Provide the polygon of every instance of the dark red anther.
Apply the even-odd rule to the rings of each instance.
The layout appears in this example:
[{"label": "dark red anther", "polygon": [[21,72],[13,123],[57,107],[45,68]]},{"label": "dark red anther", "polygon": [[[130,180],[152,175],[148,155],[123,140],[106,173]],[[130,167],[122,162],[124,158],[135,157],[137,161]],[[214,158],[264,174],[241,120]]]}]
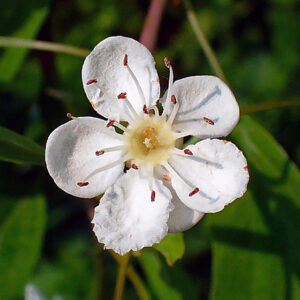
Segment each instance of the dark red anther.
[{"label": "dark red anther", "polygon": [[105,151],[104,150],[100,150],[95,152],[96,156],[98,156],[103,155]]},{"label": "dark red anther", "polygon": [[87,85],[94,84],[92,83],[97,83],[97,79],[91,79],[85,84]]},{"label": "dark red anther", "polygon": [[155,194],[156,194],[154,190],[151,192],[151,202],[154,202],[155,200]]},{"label": "dark red anther", "polygon": [[124,66],[127,66],[128,64],[128,56],[129,55],[125,54],[123,62]]},{"label": "dark red anther", "polygon": [[193,191],[189,193],[189,195],[190,197],[194,195],[199,192],[199,188],[196,187]]},{"label": "dark red anther", "polygon": [[148,111],[146,105],[144,105],[143,108],[143,112],[146,114],[148,114]]},{"label": "dark red anther", "polygon": [[188,155],[193,155],[192,151],[188,150],[190,149],[186,149],[185,148],[184,153]]},{"label": "dark red anther", "polygon": [[207,123],[211,125],[214,125],[214,122],[210,119],[206,117],[203,117],[203,120]]},{"label": "dark red anther", "polygon": [[165,57],[164,60],[165,66],[168,68],[172,67],[171,66],[171,64],[167,57]]},{"label": "dark red anther", "polygon": [[119,99],[126,99],[126,97],[127,93],[125,92],[120,93],[117,97]]},{"label": "dark red anther", "polygon": [[175,95],[172,95],[171,98],[171,102],[174,104],[178,103],[177,102]]},{"label": "dark red anther", "polygon": [[66,114],[67,118],[72,119],[73,117],[74,116],[70,113],[68,113]]},{"label": "dark red anther", "polygon": [[131,167],[136,170],[138,170],[138,166],[136,164],[132,164]]},{"label": "dark red anther", "polygon": [[80,187],[83,187],[88,185],[90,183],[88,182],[79,182],[76,184]]},{"label": "dark red anther", "polygon": [[107,128],[113,126],[115,121],[114,120],[110,120],[107,124],[106,126]]}]

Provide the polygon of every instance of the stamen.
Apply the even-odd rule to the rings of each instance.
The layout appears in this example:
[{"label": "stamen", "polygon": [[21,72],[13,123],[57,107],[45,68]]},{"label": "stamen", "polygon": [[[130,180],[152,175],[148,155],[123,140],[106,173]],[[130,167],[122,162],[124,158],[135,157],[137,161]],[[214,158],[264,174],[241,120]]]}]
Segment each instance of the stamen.
[{"label": "stamen", "polygon": [[95,154],[97,156],[103,155],[104,154],[104,150],[99,150],[101,151],[96,151]]},{"label": "stamen", "polygon": [[162,164],[169,173],[174,175],[175,176],[184,184],[190,188],[194,188],[192,192],[189,193],[189,195],[190,197],[194,195],[199,192],[199,188],[197,186],[196,188],[194,187],[189,183],[188,183],[186,179],[185,179],[180,175],[171,167],[169,163],[164,163]]},{"label": "stamen", "polygon": [[214,122],[210,119],[206,117],[203,117],[203,120],[207,123],[211,125],[214,125]]},{"label": "stamen", "polygon": [[133,169],[138,170],[138,166],[137,165],[133,163],[131,166]]},{"label": "stamen", "polygon": [[169,124],[171,125],[173,122],[175,118],[179,108],[179,104],[177,101],[174,105],[174,107],[170,116],[168,119],[167,123],[168,121],[168,125]]},{"label": "stamen", "polygon": [[144,114],[148,114],[148,111],[146,105],[145,106],[144,104],[143,109]]},{"label": "stamen", "polygon": [[191,135],[189,133],[185,132],[175,132],[174,135],[175,139],[177,139],[185,137]]},{"label": "stamen", "polygon": [[134,108],[131,103],[128,99],[126,95],[128,94],[126,92],[122,92],[124,93],[120,93],[118,96],[118,100],[119,99],[125,100],[128,107],[130,111],[136,119],[137,117],[138,119],[138,114]]},{"label": "stamen", "polygon": [[143,91],[137,78],[136,77],[128,64],[128,56],[129,55],[125,54],[123,62],[124,66],[126,66],[128,71],[129,71],[130,74],[135,83],[137,89],[141,99],[144,105],[146,105],[146,101]]},{"label": "stamen", "polygon": [[167,182],[170,182],[171,180],[171,178],[166,174],[163,175],[163,180]]},{"label": "stamen", "polygon": [[87,85],[94,84],[92,83],[97,83],[97,79],[91,79],[85,84]]},{"label": "stamen", "polygon": [[95,152],[96,155],[98,156],[102,155],[107,152],[110,152],[123,150],[124,146],[125,145],[121,145],[117,146],[104,148],[100,150]]},{"label": "stamen", "polygon": [[148,113],[150,110],[154,110],[154,113],[156,117],[159,117],[159,111],[157,107],[157,106],[154,105],[148,108]]},{"label": "stamen", "polygon": [[177,102],[175,95],[172,95],[171,98],[171,102],[174,104],[178,103]]},{"label": "stamen", "polygon": [[110,169],[120,164],[124,164],[123,163],[131,158],[129,154],[125,154],[124,156],[117,160],[95,170],[89,175],[84,179],[87,180],[98,173],[99,173],[106,170]]},{"label": "stamen", "polygon": [[68,112],[66,115],[68,119],[75,119],[75,118],[72,114]]},{"label": "stamen", "polygon": [[107,124],[106,126],[107,128],[113,126],[115,122],[115,120],[110,120]]},{"label": "stamen", "polygon": [[194,195],[199,192],[199,188],[196,187],[193,191],[189,193],[189,195],[190,197]]},{"label": "stamen", "polygon": [[174,75],[173,74],[173,70],[170,62],[166,57],[164,60],[166,66],[169,70],[169,80],[167,94],[165,105],[165,108],[162,114],[162,117],[164,117],[166,113],[167,108],[171,107],[170,106],[171,98],[173,87],[173,79]]},{"label": "stamen", "polygon": [[186,149],[185,148],[184,153],[188,155],[193,155],[192,151],[188,150],[190,149]]},{"label": "stamen", "polygon": [[128,56],[129,55],[125,54],[123,61],[124,66],[127,66],[128,64]]},{"label": "stamen", "polygon": [[76,184],[80,187],[84,187],[88,185],[90,183],[88,182],[79,182]]},{"label": "stamen", "polygon": [[152,190],[151,195],[151,202],[154,202],[155,200],[155,196],[156,194],[154,190]]}]

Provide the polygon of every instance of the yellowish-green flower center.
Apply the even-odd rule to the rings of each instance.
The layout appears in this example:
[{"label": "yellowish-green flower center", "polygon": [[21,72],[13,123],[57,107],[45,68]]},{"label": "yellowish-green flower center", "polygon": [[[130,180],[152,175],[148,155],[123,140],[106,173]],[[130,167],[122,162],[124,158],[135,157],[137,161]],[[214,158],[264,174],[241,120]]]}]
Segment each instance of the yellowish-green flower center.
[{"label": "yellowish-green flower center", "polygon": [[146,116],[136,121],[132,128],[128,128],[128,131],[126,133],[127,138],[126,141],[126,147],[131,156],[137,163],[145,165],[151,165],[155,166],[160,164],[168,160],[171,155],[172,148],[176,147],[175,146],[175,139],[174,134],[171,127],[164,119],[153,116]]}]

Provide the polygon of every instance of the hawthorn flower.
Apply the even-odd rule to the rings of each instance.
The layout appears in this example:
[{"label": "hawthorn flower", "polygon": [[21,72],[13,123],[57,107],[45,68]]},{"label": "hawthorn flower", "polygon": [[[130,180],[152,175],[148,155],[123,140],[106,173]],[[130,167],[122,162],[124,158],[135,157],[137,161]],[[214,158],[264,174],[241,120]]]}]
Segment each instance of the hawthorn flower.
[{"label": "hawthorn flower", "polygon": [[[244,194],[249,178],[246,160],[242,153],[233,143],[215,138],[228,135],[239,121],[239,108],[234,96],[225,83],[213,76],[193,76],[173,82],[173,71],[170,62],[165,58],[165,63],[170,72],[168,89],[160,101],[164,110],[161,114],[156,105],[160,95],[160,85],[153,57],[143,45],[132,39],[118,36],[108,38],[99,43],[85,60],[82,71],[82,79],[85,92],[93,108],[108,121],[90,117],[71,117],[70,121],[54,130],[49,136],[46,147],[46,162],[48,170],[57,185],[66,192],[77,197],[90,198],[103,194],[92,221],[98,241],[121,255],[131,250],[137,250],[161,241],[167,233],[187,230],[198,222],[205,213],[212,213],[220,211],[227,205]],[[184,149],[176,148],[176,141],[190,135],[199,137],[201,141]],[[127,121],[128,127],[123,126],[119,121]]]}]

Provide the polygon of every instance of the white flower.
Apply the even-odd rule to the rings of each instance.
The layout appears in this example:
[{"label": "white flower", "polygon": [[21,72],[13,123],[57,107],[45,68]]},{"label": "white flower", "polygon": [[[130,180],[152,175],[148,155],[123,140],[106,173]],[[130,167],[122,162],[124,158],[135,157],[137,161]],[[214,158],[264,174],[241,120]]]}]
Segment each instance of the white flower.
[{"label": "white flower", "polygon": [[[232,93],[225,83],[213,76],[193,76],[173,82],[173,71],[169,61],[165,60],[166,66],[170,69],[169,88],[161,100],[164,110],[160,116],[156,103],[160,94],[159,80],[152,55],[143,45],[132,39],[118,36],[108,38],[98,44],[85,60],[82,71],[83,84],[86,94],[94,109],[109,121],[88,117],[75,118],[53,131],[48,139],[46,149],[46,162],[48,170],[57,185],[66,192],[78,197],[91,198],[104,193],[93,219],[94,230],[100,243],[120,254],[150,246],[158,242],[169,232],[183,231],[195,225],[205,213],[219,212],[228,204],[244,194],[249,178],[246,159],[238,148],[230,142],[211,138],[226,136],[232,131],[239,119],[239,107]],[[182,150],[175,147],[176,140],[189,135],[196,136],[203,140]],[[127,121],[129,125],[125,127],[120,124],[120,120]],[[117,134],[112,125],[125,132]],[[125,164],[132,167],[124,173]]]}]

